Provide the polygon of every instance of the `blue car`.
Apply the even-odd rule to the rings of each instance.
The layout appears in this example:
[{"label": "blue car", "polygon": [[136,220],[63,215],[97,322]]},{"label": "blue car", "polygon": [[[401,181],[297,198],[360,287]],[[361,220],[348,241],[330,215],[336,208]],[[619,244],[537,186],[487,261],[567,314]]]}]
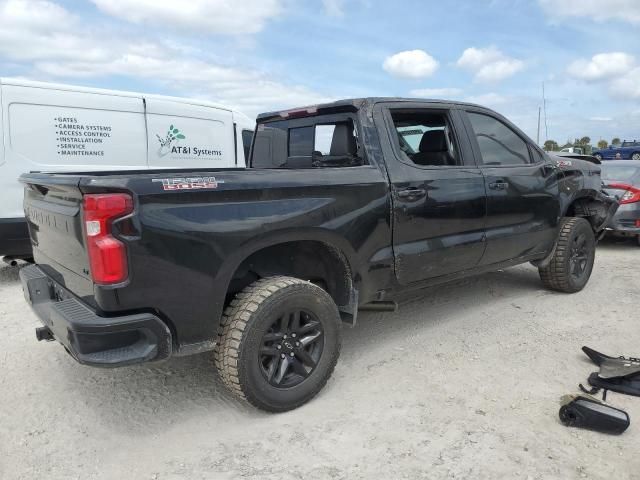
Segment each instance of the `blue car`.
[{"label": "blue car", "polygon": [[610,160],[627,159],[640,160],[640,141],[635,140],[633,141],[625,141],[618,147],[612,145],[607,148],[593,150],[592,155],[599,160]]}]

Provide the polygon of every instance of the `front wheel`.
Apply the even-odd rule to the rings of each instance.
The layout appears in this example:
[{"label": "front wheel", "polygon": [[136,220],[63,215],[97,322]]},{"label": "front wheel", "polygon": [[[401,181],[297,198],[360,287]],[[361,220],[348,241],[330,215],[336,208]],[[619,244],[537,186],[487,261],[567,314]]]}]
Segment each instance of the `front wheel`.
[{"label": "front wheel", "polygon": [[341,343],[341,325],[337,306],[327,292],[312,283],[292,277],[279,276],[258,280],[237,294],[225,310],[215,354],[215,363],[223,383],[238,397],[263,410],[274,412],[280,412],[294,409],[310,400],[323,388],[333,371],[339,355]]},{"label": "front wheel", "polygon": [[559,234],[551,261],[544,267],[539,267],[539,274],[544,285],[549,289],[569,293],[577,292],[583,289],[590,277],[594,265],[596,241],[594,233],[589,222],[583,218],[565,217],[561,221]]},{"label": "front wheel", "polygon": [[633,160],[640,160],[640,153],[638,152],[634,153],[633,154],[631,157]]}]

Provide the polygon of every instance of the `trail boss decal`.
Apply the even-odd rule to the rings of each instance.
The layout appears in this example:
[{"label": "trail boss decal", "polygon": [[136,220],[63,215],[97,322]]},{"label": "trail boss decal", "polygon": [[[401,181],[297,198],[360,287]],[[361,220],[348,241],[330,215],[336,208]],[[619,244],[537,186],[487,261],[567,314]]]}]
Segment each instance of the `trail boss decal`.
[{"label": "trail boss decal", "polygon": [[224,183],[224,180],[218,180],[214,177],[187,177],[183,178],[152,179],[152,182],[161,182],[163,190],[167,191],[176,190],[209,189],[214,189],[218,187],[218,185]]},{"label": "trail boss decal", "polygon": [[217,157],[221,157],[223,153],[221,149],[206,147],[195,145],[184,145],[179,142],[187,138],[185,134],[173,125],[170,125],[165,137],[155,134],[160,145],[157,156],[162,157],[171,154],[172,157],[187,159],[192,158],[203,159]]},{"label": "trail boss decal", "polygon": [[559,167],[568,167],[572,166],[572,162],[569,160],[560,160],[556,162]]}]

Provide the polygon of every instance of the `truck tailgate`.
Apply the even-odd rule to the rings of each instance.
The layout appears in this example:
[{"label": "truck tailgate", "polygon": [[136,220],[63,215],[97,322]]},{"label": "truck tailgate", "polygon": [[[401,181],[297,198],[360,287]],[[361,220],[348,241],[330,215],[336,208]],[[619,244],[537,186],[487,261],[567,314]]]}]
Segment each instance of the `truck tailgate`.
[{"label": "truck tailgate", "polygon": [[23,177],[23,181],[26,185],[24,201],[25,215],[28,223],[35,260],[46,273],[79,296],[85,297],[93,295],[93,283],[90,276],[88,256],[85,247],[81,215],[82,193],[78,187],[79,177],[67,175],[45,175],[31,174]]}]

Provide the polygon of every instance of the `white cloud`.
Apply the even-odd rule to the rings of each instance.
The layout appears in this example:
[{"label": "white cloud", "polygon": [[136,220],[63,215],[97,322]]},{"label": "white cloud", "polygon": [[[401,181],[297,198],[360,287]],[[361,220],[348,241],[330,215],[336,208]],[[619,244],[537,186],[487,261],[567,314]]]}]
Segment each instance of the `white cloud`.
[{"label": "white cloud", "polygon": [[589,120],[595,122],[611,122],[613,119],[610,117],[595,116],[593,117],[589,117]]},{"label": "white cloud", "polygon": [[594,55],[590,60],[582,59],[578,59],[570,64],[567,71],[573,77],[589,82],[604,82],[608,87],[608,91],[611,96],[616,98],[633,100],[640,99],[640,67],[634,56],[623,52],[608,52]]},{"label": "white cloud", "polygon": [[100,10],[112,16],[137,24],[146,23],[159,25],[171,28],[194,29],[208,33],[219,34],[252,34],[260,31],[268,20],[278,15],[283,11],[281,0],[191,0],[187,1],[171,0],[91,0]]},{"label": "white cloud", "polygon": [[630,70],[624,75],[615,79],[610,83],[609,88],[610,93],[615,97],[626,99],[640,99],[640,67],[635,67],[634,69]]},{"label": "white cloud", "polygon": [[556,19],[560,17],[585,17],[590,18],[597,22],[612,20],[616,20],[636,24],[640,24],[640,11],[638,0],[538,0],[540,5],[548,16]]},{"label": "white cloud", "polygon": [[439,63],[431,56],[423,50],[415,49],[417,50],[402,51],[386,58],[383,64],[383,69],[392,75],[403,78],[424,78],[432,75],[439,68]]},{"label": "white cloud", "polygon": [[632,70],[635,64],[635,59],[632,55],[621,52],[612,52],[608,53],[602,53],[594,55],[590,60],[580,59],[573,62],[568,67],[567,72],[574,77],[589,81],[595,81],[604,80],[625,74]]},{"label": "white cloud", "polygon": [[73,14],[56,4],[45,0],[34,1],[10,0],[0,5],[0,56],[31,67],[30,73],[22,76],[73,82],[80,78],[98,78],[113,75],[126,76],[163,87],[173,95],[195,96],[215,101],[238,109],[250,115],[274,109],[325,102],[333,99],[298,85],[293,85],[273,79],[266,73],[250,68],[223,65],[195,55],[187,49],[180,49],[174,41],[159,42],[138,33],[131,37],[100,27],[86,27]]},{"label": "white cloud", "polygon": [[490,107],[494,107],[506,104],[509,100],[508,98],[502,95],[495,93],[494,92],[472,96],[467,97],[464,101]]},{"label": "white cloud", "polygon": [[476,81],[487,82],[496,82],[512,76],[525,68],[524,62],[506,55],[494,46],[484,48],[480,48],[470,47],[465,50],[457,62],[457,66],[474,73]]},{"label": "white cloud", "polygon": [[340,17],[344,16],[344,0],[322,0],[323,7],[326,14],[330,16],[336,17]]},{"label": "white cloud", "polygon": [[434,88],[414,89],[409,92],[412,97],[429,98],[449,98],[458,97],[464,92],[458,88],[446,88]]},{"label": "white cloud", "polygon": [[274,109],[327,102],[333,99],[314,92],[303,86],[287,84],[271,79],[262,72],[218,65],[192,58],[188,59],[177,59],[157,56],[152,53],[148,55],[125,51],[106,62],[83,62],[65,61],[36,63],[37,69],[50,76],[65,78],[73,71],[75,76],[96,77],[111,75],[123,75],[170,87],[173,95],[204,98],[230,106],[250,115]]},{"label": "white cloud", "polygon": [[108,50],[96,45],[87,45],[73,32],[79,21],[76,17],[55,3],[41,0],[9,0],[0,4],[0,54],[12,60],[34,60],[48,56],[56,58],[102,59],[109,55]]}]

